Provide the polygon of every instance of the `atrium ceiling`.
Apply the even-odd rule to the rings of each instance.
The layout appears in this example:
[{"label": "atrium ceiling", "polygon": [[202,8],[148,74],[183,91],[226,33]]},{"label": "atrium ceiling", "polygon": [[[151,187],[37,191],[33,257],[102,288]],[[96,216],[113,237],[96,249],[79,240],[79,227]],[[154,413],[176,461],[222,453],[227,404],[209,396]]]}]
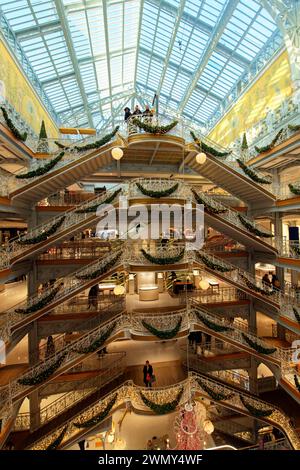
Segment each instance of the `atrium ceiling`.
[{"label": "atrium ceiling", "polygon": [[276,25],[258,0],[31,0],[0,0],[2,30],[23,64],[24,56],[32,71],[33,82],[41,87],[52,111],[64,125],[103,128],[122,120],[124,105],[132,106],[137,101],[143,106],[148,101],[151,105],[155,92],[159,97],[159,111],[167,114],[180,115],[206,129],[212,126],[228,107],[282,45],[282,38]]}]

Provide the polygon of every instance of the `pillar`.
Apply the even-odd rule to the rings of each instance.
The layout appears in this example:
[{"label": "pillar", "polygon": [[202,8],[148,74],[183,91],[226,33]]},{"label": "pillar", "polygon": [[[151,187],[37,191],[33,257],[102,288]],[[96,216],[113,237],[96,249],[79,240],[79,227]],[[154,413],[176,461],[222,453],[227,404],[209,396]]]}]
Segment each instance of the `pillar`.
[{"label": "pillar", "polygon": [[[38,331],[37,322],[34,322],[30,331],[28,335],[28,349],[29,365],[32,366],[36,364],[39,360],[39,346]],[[40,424],[40,402],[39,391],[35,389],[29,396],[30,425],[30,430],[32,431],[38,428]]]}]

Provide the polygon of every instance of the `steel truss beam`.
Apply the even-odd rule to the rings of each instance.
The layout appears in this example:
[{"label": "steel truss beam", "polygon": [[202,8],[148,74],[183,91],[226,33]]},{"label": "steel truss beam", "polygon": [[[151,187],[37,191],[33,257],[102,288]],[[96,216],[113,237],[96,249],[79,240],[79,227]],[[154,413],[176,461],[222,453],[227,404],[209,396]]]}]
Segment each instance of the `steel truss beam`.
[{"label": "steel truss beam", "polygon": [[228,0],[228,1],[220,16],[219,20],[216,24],[208,42],[204,50],[199,59],[198,64],[196,68],[196,72],[187,87],[186,92],[181,102],[179,109],[179,113],[183,113],[182,112],[189,100],[203,72],[206,67],[208,62],[218,43],[228,23],[240,0]]}]

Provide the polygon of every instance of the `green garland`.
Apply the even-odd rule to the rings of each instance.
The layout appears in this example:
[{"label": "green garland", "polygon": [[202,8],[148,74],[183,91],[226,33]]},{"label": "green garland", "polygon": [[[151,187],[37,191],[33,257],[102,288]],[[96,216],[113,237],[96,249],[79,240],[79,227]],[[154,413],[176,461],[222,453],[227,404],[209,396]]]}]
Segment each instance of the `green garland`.
[{"label": "green garland", "polygon": [[119,126],[117,126],[112,132],[106,135],[101,139],[93,143],[87,144],[83,146],[74,146],[74,149],[78,151],[78,152],[90,150],[95,149],[97,149],[106,144],[115,136],[119,129]]},{"label": "green garland", "polygon": [[298,245],[294,245],[296,246],[292,246],[292,250],[293,250],[295,254],[299,256],[300,254],[300,246]]},{"label": "green garland", "polygon": [[271,142],[271,143],[262,147],[255,146],[255,148],[256,152],[260,154],[261,153],[266,152],[273,149],[284,130],[283,128],[279,130]]},{"label": "green garland", "polygon": [[175,337],[178,333],[180,329],[182,322],[182,317],[180,317],[180,318],[176,325],[173,329],[169,330],[159,330],[148,323],[146,321],[142,320],[142,325],[149,331],[158,338],[166,340]]},{"label": "green garland", "polygon": [[227,212],[228,209],[227,208],[221,209],[217,208],[210,204],[200,196],[199,195],[194,189],[191,189],[192,192],[197,203],[199,204],[203,204],[206,211],[211,214],[219,214]]},{"label": "green garland", "polygon": [[26,314],[33,313],[43,308],[49,304],[55,297],[59,291],[61,287],[62,286],[57,286],[47,295],[42,298],[42,299],[37,301],[36,303],[29,307],[24,309],[15,309],[16,314],[17,313]]},{"label": "green garland", "polygon": [[231,154],[233,152],[231,151],[225,152],[221,152],[212,147],[209,146],[199,139],[196,136],[193,131],[190,131],[190,133],[193,139],[199,148],[199,149],[212,155],[218,157],[225,157]]},{"label": "green garland", "polygon": [[246,134],[244,131],[241,147],[241,150],[247,150],[248,148],[248,144]]},{"label": "green garland", "polygon": [[249,403],[247,401],[242,395],[240,395],[240,399],[245,408],[254,416],[257,417],[266,417],[270,416],[273,412],[274,411],[270,409],[268,410],[264,410],[258,409],[253,406]]},{"label": "green garland", "polygon": [[210,329],[214,331],[219,332],[231,331],[234,329],[230,327],[217,324],[216,323],[209,320],[204,316],[199,313],[201,312],[195,311],[196,315],[201,322]]},{"label": "green garland", "polygon": [[74,426],[78,428],[88,428],[92,426],[94,426],[102,422],[108,415],[111,410],[115,404],[118,396],[117,392],[112,399],[109,402],[103,411],[98,414],[92,418],[88,420],[81,423],[73,423]]},{"label": "green garland", "polygon": [[298,391],[300,392],[300,383],[298,378],[296,374],[295,373],[294,378],[295,385]]},{"label": "green garland", "polygon": [[259,237],[270,238],[275,236],[273,234],[268,232],[264,232],[255,227],[254,223],[245,218],[242,214],[238,213],[238,217],[240,221],[248,231]]},{"label": "green garland", "polygon": [[97,278],[108,271],[108,269],[109,269],[114,266],[120,257],[121,257],[122,253],[120,251],[114,258],[98,269],[97,269],[91,273],[79,275],[74,276],[78,279],[85,280],[91,280]]},{"label": "green garland", "polygon": [[138,183],[136,183],[136,185],[141,192],[145,195],[153,198],[157,198],[166,197],[170,195],[176,191],[178,189],[179,183],[174,184],[174,185],[167,189],[162,191],[156,191],[148,190]]},{"label": "green garland", "polygon": [[53,235],[63,223],[65,219],[65,216],[62,216],[61,218],[46,231],[45,231],[38,235],[29,239],[19,240],[17,242],[22,245],[30,245],[34,244],[39,243],[46,240],[49,236]]},{"label": "green garland", "polygon": [[54,141],[54,142],[59,148],[63,150],[67,150],[70,149],[70,146],[67,146],[63,144],[58,141]]},{"label": "green garland", "polygon": [[49,445],[48,446],[45,450],[47,451],[56,450],[57,448],[61,443],[66,433],[68,426],[65,426],[61,432],[55,440]]},{"label": "green garland", "polygon": [[9,128],[14,136],[18,139],[24,142],[26,141],[27,137],[27,132],[24,132],[23,134],[16,128],[11,119],[10,119],[6,110],[4,107],[0,107],[2,112],[6,123]]},{"label": "green garland", "polygon": [[293,312],[296,319],[299,324],[300,324],[300,315],[295,307],[293,307]]},{"label": "green garland", "polygon": [[223,272],[223,273],[231,271],[237,268],[234,267],[227,266],[224,266],[218,264],[209,259],[209,257],[208,257],[203,254],[197,253],[196,256],[202,261],[203,261],[206,266],[214,271]]},{"label": "green garland", "polygon": [[159,415],[161,415],[169,413],[174,411],[179,404],[181,398],[184,390],[182,387],[177,396],[173,401],[164,403],[162,404],[158,404],[150,400],[141,392],[140,391],[140,395],[145,405],[150,408],[153,412]]},{"label": "green garland", "polygon": [[73,349],[73,352],[75,352],[79,354],[85,354],[92,353],[98,350],[105,342],[111,335],[114,330],[116,326],[116,322],[114,322],[102,335],[87,347],[83,348],[76,349]]},{"label": "green garland", "polygon": [[179,262],[183,257],[186,249],[182,249],[180,253],[178,255],[171,257],[167,257],[161,258],[163,257],[157,257],[153,256],[145,251],[146,250],[142,249],[140,250],[144,257],[150,262],[154,264],[162,265],[166,265],[173,264]]},{"label": "green garland", "polygon": [[300,124],[295,125],[289,124],[288,127],[291,131],[296,131],[300,130]]},{"label": "green garland", "polygon": [[148,124],[144,122],[137,118],[133,118],[132,120],[132,124],[139,127],[139,128],[144,130],[145,132],[153,134],[165,134],[175,127],[178,123],[176,120],[170,123],[169,125],[165,126],[154,125]]},{"label": "green garland", "polygon": [[29,171],[28,173],[15,175],[17,179],[28,179],[33,178],[37,176],[41,176],[49,172],[52,168],[56,166],[56,165],[63,157],[65,152],[61,152],[60,154],[45,165],[35,170]]},{"label": "green garland", "polygon": [[262,346],[256,342],[252,341],[246,334],[242,333],[242,336],[249,346],[258,352],[262,354],[270,355],[277,351],[277,348],[266,348]]},{"label": "green garland", "polygon": [[202,389],[215,401],[224,401],[230,399],[234,396],[234,393],[225,394],[221,392],[217,392],[209,386],[199,378],[197,378],[197,381]]},{"label": "green garland", "polygon": [[259,176],[256,172],[249,168],[242,160],[238,159],[236,159],[237,163],[247,176],[255,182],[262,184],[271,184],[272,182],[272,180],[268,178],[263,178]]},{"label": "green garland", "polygon": [[65,359],[68,353],[66,351],[60,358],[49,367],[45,370],[34,377],[21,379],[18,380],[18,383],[22,385],[31,386],[39,384],[43,382],[53,374],[61,365]]},{"label": "green garland", "polygon": [[112,195],[108,197],[103,201],[91,206],[87,207],[83,209],[79,209],[74,212],[79,213],[87,213],[96,212],[99,206],[106,204],[110,204],[122,190],[121,188],[117,190],[116,190]]},{"label": "green garland", "polygon": [[288,184],[291,194],[292,193],[296,195],[300,195],[300,187],[298,187],[292,184]]},{"label": "green garland", "polygon": [[268,296],[270,296],[274,294],[274,291],[267,291],[261,288],[255,284],[250,281],[247,277],[240,273],[241,278],[243,279],[246,284],[248,288],[258,293]]}]

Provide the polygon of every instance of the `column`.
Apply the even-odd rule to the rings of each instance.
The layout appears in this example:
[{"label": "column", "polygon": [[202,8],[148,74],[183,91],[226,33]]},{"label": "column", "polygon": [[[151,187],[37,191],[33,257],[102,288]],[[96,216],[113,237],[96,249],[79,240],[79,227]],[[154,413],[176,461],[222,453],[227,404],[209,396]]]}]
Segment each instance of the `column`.
[{"label": "column", "polygon": [[[284,249],[283,233],[282,218],[282,214],[277,212],[276,212],[274,216],[274,226],[275,240],[279,240],[279,246],[278,244],[279,251],[279,255],[280,253],[281,245]],[[282,287],[284,284],[284,268],[276,266],[276,274]]]},{"label": "column", "polygon": [[[39,343],[37,322],[34,322],[30,331],[28,335],[28,349],[29,365],[32,366],[36,364],[39,360]],[[30,432],[38,428],[40,424],[40,404],[39,391],[35,389],[29,396],[30,424]]]}]

